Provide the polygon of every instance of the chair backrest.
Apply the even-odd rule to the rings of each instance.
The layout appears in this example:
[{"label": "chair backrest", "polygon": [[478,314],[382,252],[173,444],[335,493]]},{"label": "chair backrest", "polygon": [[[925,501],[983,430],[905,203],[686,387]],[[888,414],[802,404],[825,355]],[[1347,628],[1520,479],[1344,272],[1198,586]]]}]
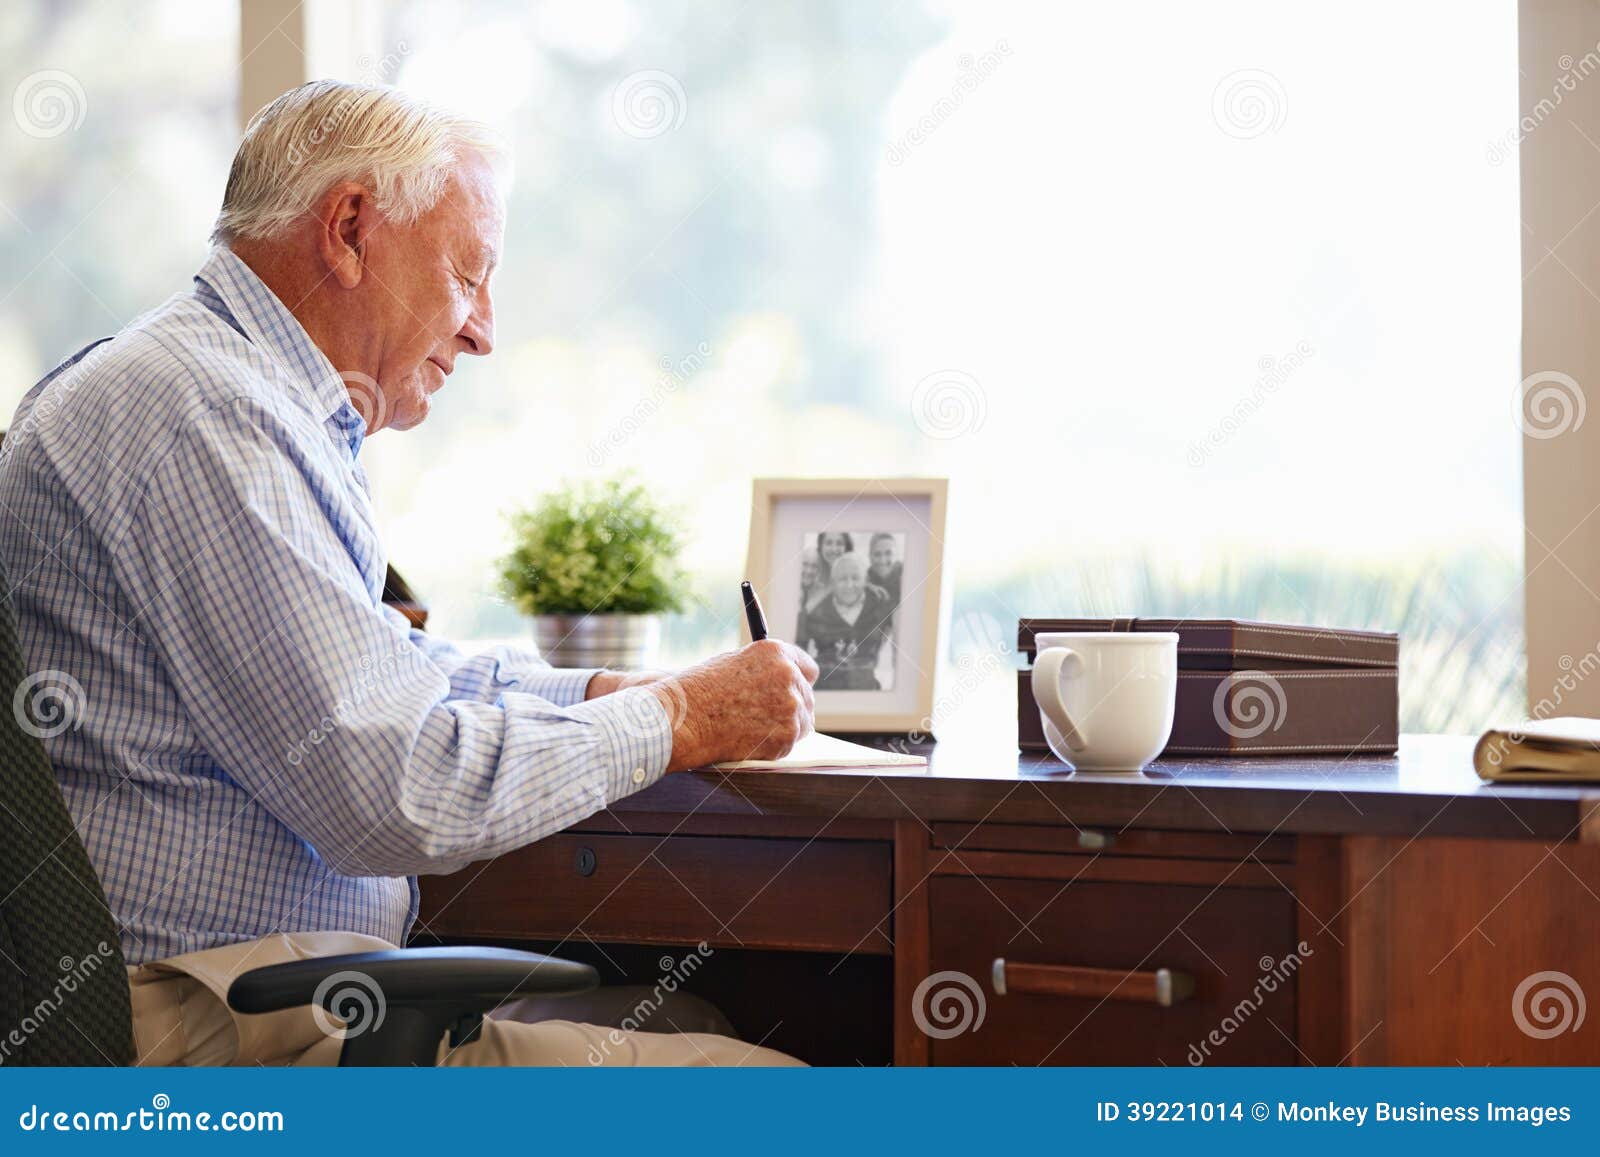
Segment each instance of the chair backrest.
[{"label": "chair backrest", "polygon": [[133,1045],[129,986],[117,930],[104,893],[60,793],[34,717],[28,713],[31,684],[17,638],[8,581],[0,563],[0,1065],[121,1065],[132,1061]]}]

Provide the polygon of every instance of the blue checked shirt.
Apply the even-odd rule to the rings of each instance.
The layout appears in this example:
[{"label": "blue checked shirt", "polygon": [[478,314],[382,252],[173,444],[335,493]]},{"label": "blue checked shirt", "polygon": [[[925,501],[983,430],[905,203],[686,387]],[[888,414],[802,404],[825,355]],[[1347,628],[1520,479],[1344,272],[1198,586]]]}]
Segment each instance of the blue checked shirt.
[{"label": "blue checked shirt", "polygon": [[591,670],[553,670],[535,654],[505,647],[471,657],[414,630],[380,600],[387,564],[358,456],[365,430],[340,376],[288,310],[231,250],[216,248],[186,292],[59,366],[24,397],[0,453],[0,547],[34,696],[46,696],[32,729],[42,734],[70,810],[107,893],[130,964],[287,931],[343,929],[402,943],[417,915],[416,873],[445,872],[552,834],[661,777],[670,756],[671,728],[660,702],[642,687],[583,701]]}]

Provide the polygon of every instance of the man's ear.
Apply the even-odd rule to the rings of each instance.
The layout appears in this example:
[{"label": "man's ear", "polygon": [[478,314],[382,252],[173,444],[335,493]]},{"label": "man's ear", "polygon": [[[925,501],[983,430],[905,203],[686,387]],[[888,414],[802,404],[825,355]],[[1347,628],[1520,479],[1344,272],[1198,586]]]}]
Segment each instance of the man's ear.
[{"label": "man's ear", "polygon": [[377,218],[370,191],[359,183],[345,182],[330,188],[318,204],[316,213],[318,254],[330,274],[343,288],[353,289],[362,281],[366,265],[366,247]]}]

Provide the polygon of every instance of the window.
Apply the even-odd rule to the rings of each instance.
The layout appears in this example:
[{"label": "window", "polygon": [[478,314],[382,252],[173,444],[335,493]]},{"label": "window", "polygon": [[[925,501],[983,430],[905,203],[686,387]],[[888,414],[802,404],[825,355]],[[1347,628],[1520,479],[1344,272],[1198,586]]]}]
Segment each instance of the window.
[{"label": "window", "polygon": [[25,392],[55,364],[92,339],[110,334],[186,285],[205,258],[208,237],[237,141],[238,5],[170,0],[133,6],[114,0],[26,0],[9,6],[3,28],[5,75],[4,163],[0,167],[0,424],[6,422]]},{"label": "window", "polygon": [[[956,599],[947,660],[1013,640],[1019,614],[1229,615],[1400,630],[1404,640],[1403,727],[1467,731],[1522,712],[1520,437],[1511,406],[1519,375],[1515,5],[1351,3],[1338,10],[1276,3],[1046,4],[975,1],[884,7],[854,3],[653,5],[615,0],[412,2],[379,5],[319,4],[311,15],[312,74],[391,81],[493,121],[511,135],[518,156],[493,358],[464,362],[423,431],[375,438],[366,452],[392,557],[431,602],[438,630],[455,638],[526,637],[526,628],[492,588],[508,510],[565,478],[632,469],[688,514],[699,606],[668,630],[669,659],[685,660],[734,643],[752,475],[949,475],[949,572]],[[1002,671],[969,704],[992,711],[1012,690]]]}]

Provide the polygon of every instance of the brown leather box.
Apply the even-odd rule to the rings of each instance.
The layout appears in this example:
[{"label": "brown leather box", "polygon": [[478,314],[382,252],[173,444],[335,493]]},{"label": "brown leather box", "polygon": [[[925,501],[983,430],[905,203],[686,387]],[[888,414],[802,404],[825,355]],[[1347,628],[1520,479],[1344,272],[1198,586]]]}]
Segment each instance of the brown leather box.
[{"label": "brown leather box", "polygon": [[[1322,754],[1395,751],[1398,745],[1398,635],[1388,633],[1218,619],[1066,619],[1040,617],[1019,619],[1018,647],[1032,662],[1036,633],[1126,630],[1179,633],[1176,718],[1165,755]],[[1018,743],[1023,750],[1048,750],[1031,687],[1031,672],[1018,671]]]}]

